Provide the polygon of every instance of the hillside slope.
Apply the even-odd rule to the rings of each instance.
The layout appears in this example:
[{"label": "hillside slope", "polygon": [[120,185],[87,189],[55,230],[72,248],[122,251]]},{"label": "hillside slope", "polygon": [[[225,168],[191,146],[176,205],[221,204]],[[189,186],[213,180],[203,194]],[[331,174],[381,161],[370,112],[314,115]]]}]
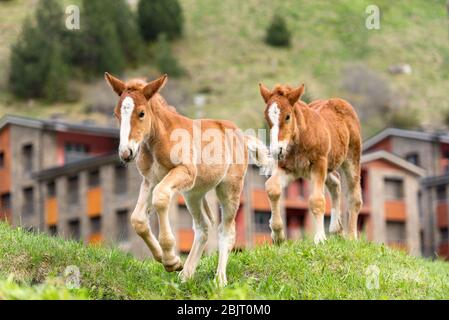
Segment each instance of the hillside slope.
[{"label": "hillside slope", "polygon": [[[125,299],[209,299],[214,298],[257,299],[449,299],[449,264],[441,261],[434,262],[409,256],[401,252],[363,241],[353,242],[332,238],[323,245],[315,246],[309,241],[289,242],[281,246],[264,246],[253,250],[233,253],[230,258],[228,269],[229,286],[224,289],[216,289],[213,280],[217,259],[216,255],[203,257],[194,280],[181,284],[176,274],[165,272],[161,265],[149,260],[140,261],[115,249],[96,247],[87,247],[72,241],[66,241],[40,234],[36,236],[0,223],[0,279],[10,277],[10,281],[0,281],[0,298],[26,298],[28,293],[31,298],[60,298]],[[67,290],[64,286],[63,274],[68,266],[76,266],[80,272],[80,284],[83,290]],[[373,275],[379,271],[379,289],[375,288],[376,281]],[[12,283],[11,276],[17,281]]]},{"label": "hillside slope", "polygon": [[[449,84],[449,45],[446,6],[446,0],[379,0],[375,2],[381,9],[381,30],[369,30],[365,29],[366,7],[373,2],[369,0],[344,0],[338,1],[316,0],[289,0],[275,1],[265,0],[229,1],[180,0],[184,10],[186,24],[183,38],[174,44],[174,50],[181,64],[187,71],[187,76],[179,80],[171,79],[168,96],[181,96],[174,102],[192,117],[197,114],[193,105],[193,96],[198,93],[205,93],[207,97],[203,113],[206,117],[229,118],[244,127],[262,126],[262,101],[259,95],[257,84],[263,82],[270,86],[278,82],[297,83],[306,82],[309,98],[340,96],[355,102],[357,108],[361,106],[359,92],[348,92],[346,84],[370,86],[368,77],[373,73],[379,88],[373,88],[370,98],[388,96],[390,101],[384,102],[381,98],[378,104],[417,112],[423,124],[437,125],[442,123],[442,112],[449,111],[449,105],[446,98]],[[7,73],[7,50],[17,35],[18,25],[25,15],[21,8],[28,7],[36,0],[14,0],[0,3],[0,26],[6,25],[0,33],[0,74],[3,78]],[[47,107],[39,103],[30,104],[14,100],[8,95],[2,94],[0,98],[0,110],[47,116],[53,112],[70,112],[69,117],[80,117],[86,105],[92,102],[85,94],[79,104]],[[293,35],[291,49],[279,49],[268,47],[263,41],[265,30],[275,11],[285,17]],[[366,116],[363,129],[366,136],[385,125],[385,114],[380,112],[375,116]],[[147,63],[137,70],[129,70],[128,75],[154,75],[158,73],[153,64],[153,57],[148,56]],[[398,63],[408,63],[412,68],[412,75],[390,75],[386,69]],[[353,69],[363,65],[362,79],[350,76]]]}]

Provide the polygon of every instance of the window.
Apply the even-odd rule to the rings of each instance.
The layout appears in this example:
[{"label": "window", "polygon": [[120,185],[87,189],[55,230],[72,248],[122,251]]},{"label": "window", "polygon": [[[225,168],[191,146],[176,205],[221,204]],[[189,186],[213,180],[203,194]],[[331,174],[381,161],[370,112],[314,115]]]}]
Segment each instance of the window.
[{"label": "window", "polygon": [[436,196],[438,201],[443,201],[447,199],[446,185],[438,185],[436,189]]},{"label": "window", "polygon": [[404,242],[406,239],[406,232],[405,223],[401,222],[386,221],[386,235],[387,243],[395,242],[397,243]]},{"label": "window", "polygon": [[115,193],[118,194],[125,194],[127,191],[127,168],[121,165],[119,165],[115,167]]},{"label": "window", "polygon": [[57,234],[57,227],[56,225],[52,225],[48,227],[48,233],[52,236],[56,236]]},{"label": "window", "polygon": [[34,213],[34,194],[33,189],[34,188],[31,187],[23,189],[23,214],[26,215],[33,215]]},{"label": "window", "polygon": [[410,153],[405,156],[405,159],[409,162],[413,164],[418,166],[419,164],[419,154],[415,152],[411,153]]},{"label": "window", "polygon": [[89,187],[96,187],[100,185],[100,171],[97,169],[98,170],[90,171],[88,177],[88,181]]},{"label": "window", "polygon": [[101,229],[102,223],[101,216],[95,216],[97,217],[92,217],[90,220],[90,233],[92,234],[96,234],[101,233]]},{"label": "window", "polygon": [[5,156],[3,151],[0,151],[0,168],[3,168],[5,164]]},{"label": "window", "polygon": [[51,198],[56,196],[56,186],[54,181],[50,181],[52,182],[47,183],[47,197],[50,198]]},{"label": "window", "polygon": [[5,193],[0,196],[0,207],[2,211],[5,210],[9,210],[11,207],[11,198],[10,193]]},{"label": "window", "polygon": [[448,229],[447,227],[445,228],[441,228],[440,231],[440,241],[441,243],[445,243],[449,242],[449,236]]},{"label": "window", "polygon": [[68,182],[67,186],[68,190],[67,189],[68,203],[71,204],[77,204],[79,200],[79,181],[78,176],[73,176],[69,178],[68,177]]},{"label": "window", "polygon": [[33,156],[34,152],[33,149],[33,145],[29,144],[28,144],[24,146],[23,146],[22,150],[23,162],[23,168],[25,173],[31,173],[33,170]]},{"label": "window", "polygon": [[73,239],[78,240],[81,238],[80,227],[80,223],[79,219],[73,219],[68,222],[69,236],[69,237]]},{"label": "window", "polygon": [[385,178],[385,195],[388,200],[398,200],[403,199],[404,195],[403,186],[403,181],[402,179],[394,178]]},{"label": "window", "polygon": [[76,143],[66,143],[64,149],[65,147],[65,153],[64,151],[65,159],[65,163],[69,163],[78,161],[79,160],[84,159],[89,156],[88,155],[89,151],[89,146],[84,144]]},{"label": "window", "polygon": [[119,242],[123,242],[128,240],[129,238],[129,227],[128,210],[124,209],[123,210],[119,210],[116,212],[117,222],[117,241]]},{"label": "window", "polygon": [[258,232],[269,233],[270,231],[269,221],[271,216],[270,212],[266,212],[256,211],[255,214],[255,231]]}]

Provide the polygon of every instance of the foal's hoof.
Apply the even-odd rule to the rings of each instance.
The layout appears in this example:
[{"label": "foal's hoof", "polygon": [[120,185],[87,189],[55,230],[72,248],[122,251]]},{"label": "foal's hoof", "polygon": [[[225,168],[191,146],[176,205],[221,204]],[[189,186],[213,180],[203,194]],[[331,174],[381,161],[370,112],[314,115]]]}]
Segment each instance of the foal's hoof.
[{"label": "foal's hoof", "polygon": [[326,236],[324,232],[322,233],[316,234],[314,238],[314,242],[316,246],[317,245],[321,243],[324,243],[326,240]]},{"label": "foal's hoof", "polygon": [[338,223],[331,224],[329,228],[329,233],[341,236],[343,236],[343,228],[341,223],[337,222]]},{"label": "foal's hoof", "polygon": [[278,245],[282,244],[285,240],[285,236],[284,231],[279,231],[281,232],[272,232],[271,236],[274,244]]},{"label": "foal's hoof", "polygon": [[215,282],[218,288],[223,288],[227,286],[227,279],[226,274],[217,273],[216,277],[215,278]]},{"label": "foal's hoof", "polygon": [[164,264],[164,267],[167,272],[171,272],[182,271],[183,269],[183,265],[182,261],[178,258],[175,262],[174,264],[168,265]]}]

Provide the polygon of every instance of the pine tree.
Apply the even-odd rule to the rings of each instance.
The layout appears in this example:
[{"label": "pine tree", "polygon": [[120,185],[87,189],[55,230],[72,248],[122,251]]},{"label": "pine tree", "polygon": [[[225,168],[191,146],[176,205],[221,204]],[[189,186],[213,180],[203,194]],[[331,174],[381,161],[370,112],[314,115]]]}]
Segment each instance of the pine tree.
[{"label": "pine tree", "polygon": [[265,41],[268,44],[272,46],[283,47],[288,47],[290,44],[290,39],[291,35],[289,30],[283,17],[279,15],[274,15],[270,25],[267,30]]},{"label": "pine tree", "polygon": [[183,75],[184,71],[179,64],[177,59],[172,53],[170,43],[169,43],[165,34],[160,34],[157,41],[156,45],[154,49],[155,51],[155,59],[158,70],[162,73],[166,73],[172,77],[178,77]]},{"label": "pine tree", "polygon": [[181,7],[178,0],[140,0],[138,6],[138,21],[142,37],[147,41],[153,41],[157,39],[160,34],[165,33],[170,40],[181,36],[183,28],[184,21]]},{"label": "pine tree", "polygon": [[[68,69],[64,61],[62,48],[58,48],[53,44],[58,44],[62,36],[63,30],[63,12],[62,8],[57,0],[41,0],[36,9],[35,20],[26,19],[23,26],[21,35],[18,40],[11,48],[11,57],[9,81],[11,90],[16,96],[24,98],[45,98],[49,91],[47,83],[53,62],[52,59],[56,58],[59,65],[58,69],[65,73],[60,78],[58,84],[60,94],[57,99],[65,99],[64,95],[67,91]],[[54,96],[51,100],[55,100]]]}]

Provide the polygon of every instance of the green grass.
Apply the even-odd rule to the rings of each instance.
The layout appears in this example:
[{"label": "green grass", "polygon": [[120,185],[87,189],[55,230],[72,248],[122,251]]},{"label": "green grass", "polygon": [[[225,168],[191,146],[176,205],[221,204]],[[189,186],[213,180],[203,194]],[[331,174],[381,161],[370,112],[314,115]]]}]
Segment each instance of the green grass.
[{"label": "green grass", "polygon": [[[409,256],[405,253],[365,241],[351,242],[332,237],[323,245],[315,246],[310,241],[288,242],[280,246],[263,246],[256,249],[231,254],[228,266],[228,286],[224,289],[217,289],[213,281],[217,260],[217,255],[203,257],[193,280],[183,284],[179,280],[177,274],[165,272],[161,265],[150,260],[141,261],[116,249],[85,246],[79,243],[55,238],[40,234],[31,234],[0,223],[0,278],[9,280],[0,281],[0,298],[64,298],[117,299],[322,299],[449,299],[449,264],[442,261],[430,261]],[[79,267],[81,290],[64,288],[64,272],[69,265]],[[368,289],[366,271],[376,267],[380,272],[378,289]]]},{"label": "green grass", "polygon": [[[382,11],[381,30],[368,31],[365,27],[365,6],[372,4],[371,0],[310,1],[306,0],[256,0],[238,1],[180,0],[186,20],[184,37],[174,44],[174,52],[188,75],[180,80],[171,79],[173,95],[182,96],[183,112],[195,116],[191,97],[198,92],[208,92],[204,114],[209,117],[232,119],[243,127],[261,126],[263,105],[256,84],[263,82],[270,86],[278,82],[286,82],[292,84],[306,83],[309,96],[315,98],[338,96],[350,98],[349,93],[342,88],[343,71],[346,66],[357,63],[362,63],[385,78],[396,92],[395,103],[418,111],[423,124],[438,125],[442,122],[441,113],[448,110],[447,91],[449,84],[449,40],[446,7],[446,0],[381,0],[375,1]],[[0,78],[6,77],[9,46],[16,38],[22,20],[35,0],[14,0],[0,3]],[[83,116],[83,108],[86,104],[85,96],[76,107],[62,104],[52,107],[44,107],[40,102],[30,106],[25,102],[18,101],[5,94],[0,94],[0,112],[29,113],[45,116],[55,112],[70,112],[67,117],[78,118]],[[288,49],[273,48],[264,44],[265,30],[274,12],[278,12],[285,17],[292,32],[292,46]],[[394,76],[387,72],[389,65],[406,62],[412,66],[413,74]],[[145,64],[136,70],[129,71],[128,75],[155,75],[154,57],[148,56]],[[366,137],[384,125],[385,120],[382,116],[365,122],[363,128]]]}]

